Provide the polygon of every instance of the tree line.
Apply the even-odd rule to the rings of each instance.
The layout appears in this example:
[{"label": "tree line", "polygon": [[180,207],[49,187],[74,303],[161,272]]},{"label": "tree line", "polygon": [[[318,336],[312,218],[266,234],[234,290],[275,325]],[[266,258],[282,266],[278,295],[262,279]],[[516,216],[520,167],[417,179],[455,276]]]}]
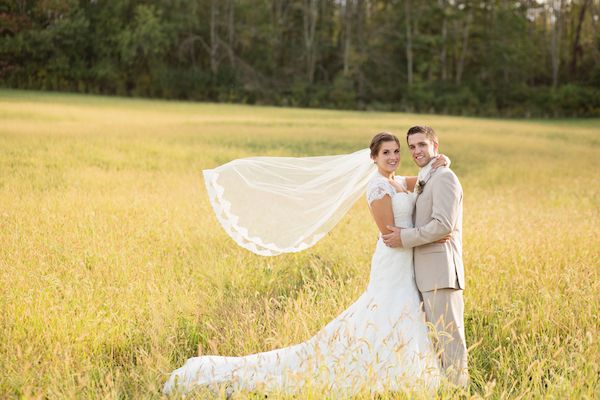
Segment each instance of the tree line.
[{"label": "tree line", "polygon": [[7,0],[0,4],[0,83],[3,87],[255,104],[426,112],[454,114],[523,117],[600,116],[600,0],[157,0],[153,1],[133,0]]}]

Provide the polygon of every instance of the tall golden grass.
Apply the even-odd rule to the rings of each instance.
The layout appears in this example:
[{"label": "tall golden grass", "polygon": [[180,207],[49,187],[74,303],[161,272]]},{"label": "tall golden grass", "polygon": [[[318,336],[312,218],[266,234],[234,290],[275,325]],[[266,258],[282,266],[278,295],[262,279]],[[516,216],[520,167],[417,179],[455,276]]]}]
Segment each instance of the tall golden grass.
[{"label": "tall golden grass", "polygon": [[[435,127],[441,138],[441,150],[450,156],[465,191],[464,251],[467,279],[465,315],[472,382],[467,391],[440,390],[438,398],[599,398],[600,348],[598,342],[600,299],[600,120],[518,121],[388,113],[311,110],[139,100],[0,90],[0,397],[45,398],[157,398],[169,372],[197,353],[239,355],[281,347],[305,340],[350,304],[366,287],[377,232],[364,201],[359,201],[338,226],[316,246],[301,253],[264,259],[236,246],[221,229],[213,215],[202,182],[201,171],[240,157],[259,155],[323,155],[349,152],[366,147],[373,134],[384,129],[403,135],[408,127],[421,122]],[[403,145],[399,174],[414,175],[417,171]]]}]

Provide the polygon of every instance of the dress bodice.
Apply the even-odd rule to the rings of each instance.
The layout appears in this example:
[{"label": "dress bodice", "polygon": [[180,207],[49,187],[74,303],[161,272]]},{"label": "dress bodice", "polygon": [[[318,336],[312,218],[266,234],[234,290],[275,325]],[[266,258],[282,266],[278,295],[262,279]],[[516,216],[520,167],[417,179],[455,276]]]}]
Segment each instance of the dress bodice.
[{"label": "dress bodice", "polygon": [[[391,196],[395,226],[403,228],[413,228],[413,222],[412,216],[416,200],[416,193],[412,192],[397,192],[395,188],[390,184],[388,180],[377,172],[376,172],[371,179],[367,187],[366,196],[370,207],[372,201],[380,199],[387,195]],[[395,180],[406,189],[406,179],[396,175]]]},{"label": "dress bodice", "polygon": [[402,228],[413,228],[413,212],[415,204],[416,198],[416,194],[413,192],[401,192],[395,194],[392,198],[392,204],[394,216],[395,226]]}]

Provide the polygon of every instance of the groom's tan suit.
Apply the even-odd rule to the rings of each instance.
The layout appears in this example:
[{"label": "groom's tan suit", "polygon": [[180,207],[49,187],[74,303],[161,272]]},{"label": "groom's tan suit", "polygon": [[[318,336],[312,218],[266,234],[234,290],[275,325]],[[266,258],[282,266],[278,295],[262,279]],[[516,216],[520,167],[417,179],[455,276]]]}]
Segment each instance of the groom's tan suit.
[{"label": "groom's tan suit", "polygon": [[[448,372],[448,376],[454,383],[464,385],[468,379],[467,364],[467,352],[464,329],[464,305],[462,291],[464,287],[464,270],[462,258],[462,234],[463,192],[457,177],[449,168],[439,168],[425,174],[421,179],[425,183],[422,187],[422,191],[417,198],[414,218],[415,228],[401,230],[401,240],[404,248],[414,248],[414,266],[417,285],[422,295],[427,319],[435,326],[438,333],[445,332],[438,335],[438,343],[443,366]],[[448,234],[452,235],[447,243],[432,243]]]}]

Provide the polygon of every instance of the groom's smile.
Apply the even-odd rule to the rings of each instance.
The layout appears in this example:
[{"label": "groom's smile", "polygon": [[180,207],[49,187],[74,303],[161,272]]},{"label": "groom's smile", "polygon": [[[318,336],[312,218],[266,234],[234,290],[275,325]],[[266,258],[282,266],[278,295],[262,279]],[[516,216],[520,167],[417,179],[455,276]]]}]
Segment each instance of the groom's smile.
[{"label": "groom's smile", "polygon": [[408,136],[407,140],[408,142],[408,146],[414,161],[421,168],[425,166],[430,162],[433,157],[437,155],[438,151],[438,144],[426,137],[426,135],[422,133],[417,133]]}]

